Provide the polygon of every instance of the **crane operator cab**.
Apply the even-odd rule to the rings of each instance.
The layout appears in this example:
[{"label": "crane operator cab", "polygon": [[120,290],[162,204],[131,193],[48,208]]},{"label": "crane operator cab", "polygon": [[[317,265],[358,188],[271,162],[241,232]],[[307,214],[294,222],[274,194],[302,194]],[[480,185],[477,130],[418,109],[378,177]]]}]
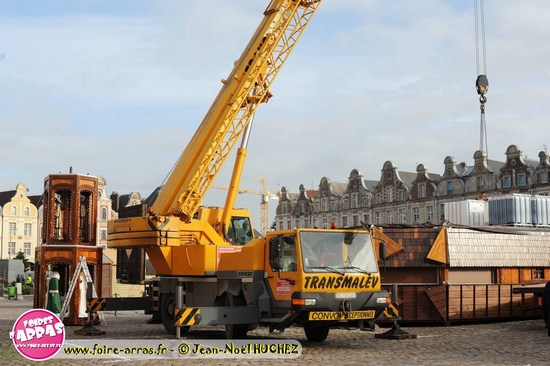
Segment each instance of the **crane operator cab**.
[{"label": "crane operator cab", "polygon": [[254,238],[252,228],[249,217],[232,216],[229,227],[227,231],[227,237],[233,245],[244,245]]}]

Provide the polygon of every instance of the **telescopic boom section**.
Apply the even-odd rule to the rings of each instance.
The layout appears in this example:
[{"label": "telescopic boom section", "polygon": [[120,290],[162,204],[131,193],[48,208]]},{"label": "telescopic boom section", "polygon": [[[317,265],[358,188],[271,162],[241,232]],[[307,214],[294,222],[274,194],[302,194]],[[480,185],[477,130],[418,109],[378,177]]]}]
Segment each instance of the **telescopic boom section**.
[{"label": "telescopic boom section", "polygon": [[185,222],[189,222],[199,207],[207,191],[251,119],[259,103],[267,102],[271,95],[269,88],[320,4],[322,0],[272,0],[264,13],[264,18],[228,77],[207,113],[198,129],[179,159],[166,181],[153,206],[154,213],[158,215],[175,215]]}]

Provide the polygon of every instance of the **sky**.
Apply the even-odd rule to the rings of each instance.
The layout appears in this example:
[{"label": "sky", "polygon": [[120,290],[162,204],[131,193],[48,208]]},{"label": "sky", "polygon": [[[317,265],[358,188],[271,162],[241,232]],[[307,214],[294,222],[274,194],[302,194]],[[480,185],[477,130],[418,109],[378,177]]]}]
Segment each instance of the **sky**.
[{"label": "sky", "polygon": [[[14,190],[18,183],[26,184],[30,195],[40,195],[46,175],[72,172],[106,177],[108,192],[129,193],[135,191],[146,197],[161,184],[190,139],[239,56],[262,19],[268,0],[54,0],[0,1],[0,101],[1,153],[0,191]],[[265,177],[269,191],[276,194],[283,186],[296,193],[301,183],[308,189],[316,189],[324,176],[335,182],[346,182],[350,172],[356,168],[367,180],[379,180],[383,164],[390,159],[400,171],[415,172],[418,164],[424,164],[430,173],[443,174],[445,156],[472,165],[474,152],[480,148],[480,110],[475,84],[477,75],[474,0],[324,0],[270,89],[274,97],[257,109],[241,184],[242,189],[261,191],[260,177]],[[517,145],[528,159],[538,160],[538,155],[550,142],[550,66],[550,25],[550,8],[545,0],[484,0],[487,75],[490,83],[486,107],[488,158],[504,162],[507,146]],[[255,224],[259,227],[259,195],[241,194],[236,205],[250,208]],[[223,205],[225,191],[212,188],[203,202],[208,205]],[[234,158],[230,157],[214,184],[227,186]],[[270,202],[270,222],[274,217],[275,201]]]}]

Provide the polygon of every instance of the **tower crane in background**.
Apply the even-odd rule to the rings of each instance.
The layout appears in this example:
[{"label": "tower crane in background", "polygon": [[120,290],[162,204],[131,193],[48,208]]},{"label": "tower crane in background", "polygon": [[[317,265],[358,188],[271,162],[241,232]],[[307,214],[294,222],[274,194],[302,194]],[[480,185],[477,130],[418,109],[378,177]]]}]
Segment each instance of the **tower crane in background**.
[{"label": "tower crane in background", "polygon": [[[270,193],[267,189],[266,177],[261,177],[257,180],[259,180],[262,185],[262,189],[261,191],[246,189],[247,188],[240,189],[236,192],[239,194],[253,194],[261,196],[260,207],[261,234],[265,237],[268,229],[269,221],[269,199],[279,199],[281,194],[277,193],[278,194]],[[229,190],[228,186],[213,185],[212,188],[218,189]]]}]

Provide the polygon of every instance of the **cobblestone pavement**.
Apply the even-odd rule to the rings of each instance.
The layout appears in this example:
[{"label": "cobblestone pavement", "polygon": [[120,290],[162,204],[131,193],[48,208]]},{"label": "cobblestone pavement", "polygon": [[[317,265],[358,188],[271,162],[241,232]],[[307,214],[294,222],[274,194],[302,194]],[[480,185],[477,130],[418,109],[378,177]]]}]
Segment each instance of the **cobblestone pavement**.
[{"label": "cobblestone pavement", "polygon": [[[55,358],[39,363],[43,365],[148,365],[153,363],[157,366],[172,365],[201,364],[200,366],[233,364],[256,365],[286,364],[317,365],[381,365],[385,364],[398,365],[550,365],[550,341],[542,320],[527,320],[525,321],[441,327],[407,327],[403,329],[417,335],[417,339],[401,340],[387,340],[375,338],[374,333],[385,333],[387,329],[377,327],[376,332],[362,331],[355,329],[332,329],[326,341],[321,343],[308,342],[305,337],[301,328],[290,328],[281,334],[276,332],[270,334],[266,328],[259,328],[249,333],[251,339],[296,339],[302,344],[303,352],[299,358],[282,360],[235,359],[227,360],[213,358],[197,360],[173,359],[148,359],[144,356],[140,361],[104,359],[63,359]],[[105,314],[107,325],[98,327],[107,332],[103,338],[95,337],[98,343],[103,339],[142,339],[170,341],[174,338],[165,334],[162,324],[147,324],[148,316],[135,312],[124,312],[116,314],[109,312]],[[0,365],[26,365],[37,364],[19,355],[9,338],[9,334],[17,317],[32,307],[32,301],[28,299],[16,301],[0,298]],[[185,335],[186,340],[225,339],[222,327],[196,327]],[[73,331],[81,327],[66,327],[66,340],[90,339],[86,337],[75,335]]]}]

